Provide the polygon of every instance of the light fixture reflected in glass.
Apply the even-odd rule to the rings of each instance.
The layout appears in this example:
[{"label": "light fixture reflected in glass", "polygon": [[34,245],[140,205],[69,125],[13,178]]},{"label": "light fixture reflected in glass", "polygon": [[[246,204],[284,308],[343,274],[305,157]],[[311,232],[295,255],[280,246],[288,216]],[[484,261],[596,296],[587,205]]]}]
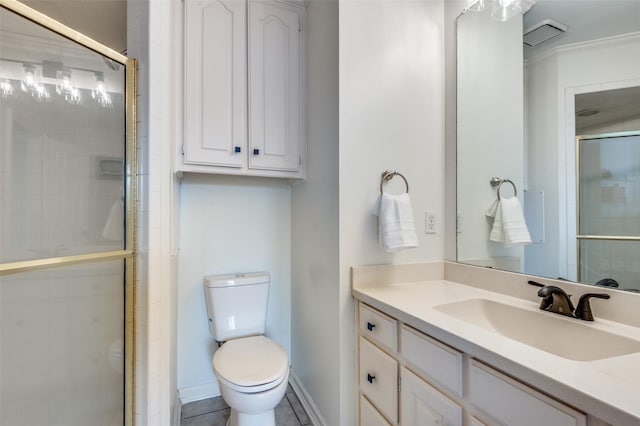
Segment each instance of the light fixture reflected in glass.
[{"label": "light fixture reflected in glass", "polygon": [[58,77],[62,81],[56,85],[56,93],[64,97],[65,101],[73,105],[78,105],[81,101],[81,94],[78,88],[71,84],[71,75],[70,71],[60,71]]},{"label": "light fixture reflected in glass", "polygon": [[95,73],[96,81],[96,88],[92,92],[92,98],[96,100],[102,107],[108,108],[112,107],[112,102],[111,97],[106,90],[104,82],[104,74],[100,72]]},{"label": "light fixture reflected in glass", "polygon": [[13,83],[9,80],[5,79],[1,79],[3,80],[0,80],[0,91],[2,98],[7,98],[12,96],[14,92],[14,88]]},{"label": "light fixture reflected in glass", "polygon": [[491,16],[496,20],[504,22],[519,14],[524,14],[534,5],[536,0],[477,0],[467,9],[479,12],[484,10],[489,2],[491,5]]},{"label": "light fixture reflected in glass", "polygon": [[36,69],[34,65],[30,64],[24,64],[24,72],[25,76],[21,83],[21,90],[26,93],[28,93],[39,101],[46,100],[50,98],[49,92],[43,84],[37,81],[36,74]]}]

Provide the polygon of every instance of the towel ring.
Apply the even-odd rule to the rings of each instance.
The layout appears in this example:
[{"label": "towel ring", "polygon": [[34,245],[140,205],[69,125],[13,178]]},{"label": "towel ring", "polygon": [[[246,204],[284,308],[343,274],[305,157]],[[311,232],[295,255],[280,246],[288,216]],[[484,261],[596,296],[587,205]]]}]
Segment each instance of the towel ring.
[{"label": "towel ring", "polygon": [[512,181],[508,179],[502,179],[498,186],[497,191],[497,197],[499,201],[501,198],[500,191],[502,184],[504,184],[506,182],[510,183],[512,185],[514,193],[514,197],[517,197],[517,190],[516,186],[513,181]]},{"label": "towel ring", "polygon": [[386,170],[382,173],[382,177],[380,185],[380,192],[382,195],[383,191],[383,186],[385,182],[386,181],[390,181],[395,176],[399,176],[403,179],[407,194],[409,191],[409,185],[407,180],[402,174],[397,171],[394,171]]}]

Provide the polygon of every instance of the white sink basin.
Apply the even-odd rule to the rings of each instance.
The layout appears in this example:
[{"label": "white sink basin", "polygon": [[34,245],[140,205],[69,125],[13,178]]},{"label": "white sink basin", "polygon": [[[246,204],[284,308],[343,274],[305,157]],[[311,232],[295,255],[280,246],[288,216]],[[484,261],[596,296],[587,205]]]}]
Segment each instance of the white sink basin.
[{"label": "white sink basin", "polygon": [[579,320],[534,310],[529,310],[485,299],[470,299],[462,301],[435,306],[434,309],[456,318],[541,350],[569,359],[579,361],[590,361],[613,357],[640,352],[640,342],[595,328]]}]

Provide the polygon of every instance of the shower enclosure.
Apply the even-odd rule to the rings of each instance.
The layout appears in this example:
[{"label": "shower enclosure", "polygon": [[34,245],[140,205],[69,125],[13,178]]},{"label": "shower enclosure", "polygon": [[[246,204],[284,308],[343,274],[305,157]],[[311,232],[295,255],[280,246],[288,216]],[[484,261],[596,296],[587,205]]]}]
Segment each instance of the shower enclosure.
[{"label": "shower enclosure", "polygon": [[107,426],[133,424],[133,366],[135,183],[135,62],[12,0],[0,0],[0,425],[86,425]]},{"label": "shower enclosure", "polygon": [[578,228],[577,247],[579,270],[578,281],[595,284],[602,279],[611,278],[617,281],[621,289],[640,293],[640,223],[637,219],[640,215],[640,132],[625,132],[590,136],[581,136],[577,138],[578,201],[577,220]]}]

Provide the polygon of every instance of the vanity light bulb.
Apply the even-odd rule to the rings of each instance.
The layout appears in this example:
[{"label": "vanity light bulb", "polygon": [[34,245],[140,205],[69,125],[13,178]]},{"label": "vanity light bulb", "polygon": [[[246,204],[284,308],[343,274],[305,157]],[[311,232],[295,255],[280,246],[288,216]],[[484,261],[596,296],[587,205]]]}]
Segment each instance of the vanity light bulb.
[{"label": "vanity light bulb", "polygon": [[76,105],[80,104],[81,99],[81,95],[79,90],[71,84],[71,77],[69,72],[63,72],[61,76],[62,82],[56,86],[56,90],[57,94],[62,96],[67,102],[71,104]]},{"label": "vanity light bulb", "polygon": [[8,80],[1,80],[0,83],[0,90],[3,98],[7,98],[13,95],[14,91],[14,88],[12,83]]},{"label": "vanity light bulb", "polygon": [[475,0],[477,1],[472,1],[468,9],[472,11],[479,12],[483,11],[485,9],[486,5],[486,1],[490,1],[488,0]]}]

